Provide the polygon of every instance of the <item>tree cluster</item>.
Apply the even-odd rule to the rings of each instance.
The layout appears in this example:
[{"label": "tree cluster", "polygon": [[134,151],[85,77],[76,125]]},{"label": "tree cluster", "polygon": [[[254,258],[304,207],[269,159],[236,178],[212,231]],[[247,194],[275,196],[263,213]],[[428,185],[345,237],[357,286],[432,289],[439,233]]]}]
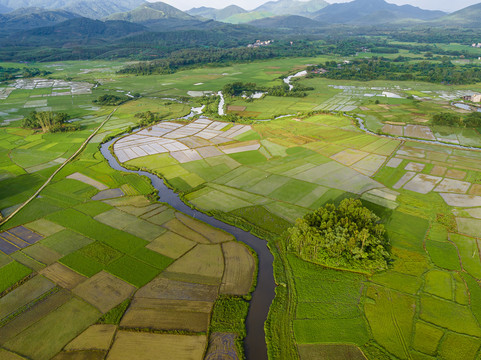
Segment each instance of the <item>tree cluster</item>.
[{"label": "tree cluster", "polygon": [[32,111],[28,116],[23,119],[22,123],[22,127],[26,128],[35,129],[41,129],[43,133],[52,132],[56,132],[78,130],[79,127],[78,124],[68,124],[69,115],[65,113],[55,113],[50,111],[40,112]]},{"label": "tree cluster", "polygon": [[371,271],[383,270],[387,268],[390,257],[388,250],[389,244],[379,217],[362,205],[361,201],[356,199],[344,199],[337,208],[334,204],[328,204],[296,221],[295,226],[289,229],[288,248],[303,259],[328,266]]},{"label": "tree cluster", "polygon": [[123,95],[119,96],[120,95],[114,95],[106,94],[98,97],[98,99],[92,101],[96,104],[104,106],[117,106],[122,104],[130,100],[129,97]]},{"label": "tree cluster", "polygon": [[477,128],[481,128],[481,112],[473,112],[464,117],[458,114],[451,113],[445,112],[439,112],[441,113],[434,114],[432,118],[432,124],[437,125],[455,127]]},{"label": "tree cluster", "polygon": [[157,112],[145,111],[147,112],[141,112],[134,115],[135,117],[140,119],[139,125],[143,127],[143,126],[147,126],[155,123],[161,120],[162,116]]},{"label": "tree cluster", "polygon": [[37,68],[24,68],[23,70],[18,68],[2,67],[0,65],[0,82],[5,81],[12,80],[18,77],[27,78],[46,76],[52,73],[51,72],[40,70]]},{"label": "tree cluster", "polygon": [[252,94],[258,90],[259,90],[256,83],[251,83],[236,82],[232,83],[225,84],[222,90],[223,94],[227,96],[240,96],[244,94],[248,96],[252,95]]},{"label": "tree cluster", "polygon": [[321,76],[333,79],[356,80],[364,81],[377,80],[416,81],[423,81],[435,83],[454,84],[473,84],[481,81],[481,67],[473,65],[456,66],[448,59],[443,59],[440,63],[431,61],[407,62],[403,62],[382,58],[374,57],[370,59],[357,59],[345,64],[339,64],[333,61],[326,62],[322,67],[329,71]]}]

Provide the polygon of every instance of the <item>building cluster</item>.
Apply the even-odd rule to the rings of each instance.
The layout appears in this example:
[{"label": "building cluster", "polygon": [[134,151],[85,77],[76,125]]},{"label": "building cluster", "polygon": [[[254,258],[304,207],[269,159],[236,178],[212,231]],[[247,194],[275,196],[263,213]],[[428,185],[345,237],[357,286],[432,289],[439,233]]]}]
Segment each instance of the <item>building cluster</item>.
[{"label": "building cluster", "polygon": [[472,47],[477,48],[481,48],[481,43],[474,43],[473,42]]},{"label": "building cluster", "polygon": [[469,101],[477,103],[481,102],[481,94],[473,94],[475,95],[471,95],[463,96],[463,100],[465,101]]},{"label": "building cluster", "polygon": [[267,46],[271,45],[274,41],[273,40],[269,40],[265,41],[257,40],[256,42],[252,44],[248,44],[247,48],[254,48],[258,47]]}]

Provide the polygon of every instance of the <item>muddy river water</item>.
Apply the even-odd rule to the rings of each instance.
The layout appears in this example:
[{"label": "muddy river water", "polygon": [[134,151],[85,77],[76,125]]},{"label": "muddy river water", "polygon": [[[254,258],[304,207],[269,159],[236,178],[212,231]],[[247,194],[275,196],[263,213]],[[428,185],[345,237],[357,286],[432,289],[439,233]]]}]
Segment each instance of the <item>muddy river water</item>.
[{"label": "muddy river water", "polygon": [[256,290],[253,292],[246,323],[247,335],[244,342],[246,358],[252,360],[267,360],[267,348],[265,338],[264,324],[267,318],[268,312],[275,295],[275,283],[273,275],[273,257],[267,246],[266,241],[255,236],[250,233],[216,219],[201,212],[193,209],[186,205],[179,197],[176,193],[166,186],[163,180],[157,176],[144,171],[137,171],[129,170],[121,166],[116,159],[110,152],[109,148],[118,138],[105,142],[101,147],[101,152],[113,169],[126,172],[135,173],[146,176],[151,180],[152,184],[158,191],[159,201],[167,203],[177,210],[225,231],[235,236],[237,240],[242,241],[253,249],[257,253],[258,259],[258,274]]}]

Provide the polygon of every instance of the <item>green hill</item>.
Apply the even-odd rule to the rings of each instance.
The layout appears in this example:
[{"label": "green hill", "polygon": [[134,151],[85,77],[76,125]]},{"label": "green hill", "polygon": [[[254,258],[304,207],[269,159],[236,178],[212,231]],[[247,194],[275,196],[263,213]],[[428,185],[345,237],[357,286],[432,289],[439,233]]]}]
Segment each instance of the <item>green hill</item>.
[{"label": "green hill", "polygon": [[79,15],[63,10],[46,10],[38,8],[28,8],[26,9],[21,9],[11,12],[0,17],[0,30],[7,32],[11,32],[23,30],[27,30],[40,27],[51,26],[71,19],[78,18]]},{"label": "green hill", "polygon": [[308,28],[312,28],[321,26],[322,24],[314,20],[305,17],[294,15],[286,15],[284,16],[277,16],[265,18],[260,19],[249,22],[248,24],[253,26],[262,28],[279,29],[287,29]]},{"label": "green hill", "polygon": [[225,22],[235,24],[247,23],[252,21],[255,20],[269,17],[274,16],[274,14],[269,12],[265,12],[251,11],[253,12],[248,12],[234,15],[223,20]]},{"label": "green hill", "polygon": [[136,8],[131,11],[113,14],[105,18],[108,20],[119,20],[132,22],[137,23],[143,23],[148,22],[153,20],[164,19],[170,19],[193,20],[194,17],[174,7],[164,3],[160,2],[154,3],[145,3]]},{"label": "green hill", "polygon": [[62,9],[85,17],[96,19],[104,17],[114,13],[128,11],[140,5],[145,1],[142,0],[0,0],[0,7],[2,6],[13,9],[17,9],[33,7],[54,10]]},{"label": "green hill", "polygon": [[312,16],[312,14],[324,8],[329,5],[326,1],[322,0],[299,1],[295,0],[280,0],[276,1],[270,1],[258,7],[253,11],[260,12],[266,12],[271,13],[275,15],[296,15],[310,17]]},{"label": "green hill", "polygon": [[442,25],[447,25],[469,27],[481,27],[481,3],[479,3],[460,10],[438,19],[432,23]]},{"label": "green hill", "polygon": [[411,19],[424,20],[433,20],[446,14],[440,11],[425,10],[409,5],[400,6],[381,0],[355,0],[347,3],[338,3],[330,5],[318,11],[314,19],[320,22],[330,24],[377,24],[390,23],[394,21],[398,21]]},{"label": "green hill", "polygon": [[230,17],[240,14],[247,13],[247,11],[238,6],[234,5],[230,5],[222,9],[217,9],[213,8],[205,7],[194,8],[187,11],[187,13],[193,16],[202,17],[215,20],[222,21]]},{"label": "green hill", "polygon": [[19,45],[26,46],[40,46],[44,45],[55,46],[61,46],[65,44],[73,45],[74,43],[79,44],[95,44],[107,40],[118,39],[136,33],[143,32],[147,29],[141,25],[123,21],[102,21],[85,18],[75,18],[53,26],[43,27],[16,33],[4,41],[5,46]]}]

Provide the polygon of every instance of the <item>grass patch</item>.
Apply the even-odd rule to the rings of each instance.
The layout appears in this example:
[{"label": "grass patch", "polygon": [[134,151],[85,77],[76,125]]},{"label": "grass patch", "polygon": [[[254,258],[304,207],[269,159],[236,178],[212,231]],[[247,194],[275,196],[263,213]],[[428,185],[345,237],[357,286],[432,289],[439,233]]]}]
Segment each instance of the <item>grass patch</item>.
[{"label": "grass patch", "polygon": [[453,302],[442,300],[441,299],[426,295],[421,295],[421,307],[420,318],[428,322],[451,330],[456,332],[479,337],[481,336],[481,331],[475,318],[468,307],[457,304]]},{"label": "grass patch", "polygon": [[[398,211],[394,211],[386,226],[387,234],[391,242],[392,246],[394,246],[409,250],[420,252],[424,252],[423,243],[429,224],[427,220]],[[409,224],[409,227],[404,225]]]},{"label": "grass patch", "polygon": [[32,273],[32,270],[21,264],[15,261],[13,261],[0,268],[0,293],[1,293],[17,283],[21,280],[27,276]]},{"label": "grass patch", "polygon": [[109,205],[100,201],[91,201],[77,205],[74,208],[79,211],[80,211],[85,214],[93,217],[98,215],[111,209],[113,208]]},{"label": "grass patch", "polygon": [[63,255],[67,255],[94,242],[94,240],[88,238],[74,231],[67,229],[65,229],[50,236],[41,241],[42,244],[59,253]]},{"label": "grass patch", "polygon": [[110,264],[106,269],[110,273],[120,278],[137,287],[140,287],[146,284],[153,279],[156,275],[160,273],[160,270],[134,258],[126,255],[116,261]]},{"label": "grass patch", "polygon": [[249,303],[240,297],[222,296],[215,302],[213,309],[210,327],[210,332],[232,332],[237,334],[240,338],[244,338],[246,334],[245,325],[245,319],[247,315],[249,307]]},{"label": "grass patch", "polygon": [[231,154],[229,154],[230,157],[236,161],[244,165],[252,165],[261,163],[267,161],[266,157],[256,150],[252,150],[254,151],[249,151]]},{"label": "grass patch", "polygon": [[79,252],[74,252],[60,259],[59,262],[60,262],[75,271],[85,276],[90,277],[100,272],[103,268],[102,264],[97,262],[91,258]]},{"label": "grass patch", "polygon": [[[56,354],[70,341],[82,332],[90,325],[96,321],[100,314],[94,307],[78,299],[74,298],[55,311],[52,312],[25,330],[18,336],[8,341],[5,346],[14,351],[39,360],[46,360],[51,358]],[[71,321],[73,317],[76,321]]]},{"label": "grass patch", "polygon": [[231,214],[242,218],[254,225],[275,234],[281,234],[293,225],[290,223],[276,215],[268,211],[262,206],[252,206],[238,209],[231,211]]},{"label": "grass patch", "polygon": [[132,256],[162,271],[172,263],[173,259],[158,253],[150,250],[146,248],[142,248],[132,255]]},{"label": "grass patch", "polygon": [[104,266],[106,266],[118,259],[122,256],[122,253],[102,243],[98,242],[94,242],[82,248],[79,252],[86,256],[87,256]]},{"label": "grass patch", "polygon": [[369,322],[373,336],[377,343],[386,348],[386,350],[400,358],[405,358],[410,356],[406,351],[408,347],[407,342],[411,335],[416,305],[416,299],[412,296],[388,289],[376,286],[372,286],[368,288],[367,295],[368,299],[365,301],[364,308],[365,314]]},{"label": "grass patch", "polygon": [[458,271],[461,269],[460,264],[458,253],[455,246],[448,242],[441,242],[437,241],[427,240],[426,243],[426,249],[430,257],[432,262],[437,266],[449,270],[453,270]]},{"label": "grass patch", "polygon": [[415,324],[415,330],[413,342],[413,348],[423,353],[430,355],[435,355],[438,345],[441,339],[444,334],[444,331],[429,324],[419,321]]},{"label": "grass patch", "polygon": [[360,345],[364,344],[369,338],[365,323],[363,319],[359,317],[351,319],[322,319],[294,320],[294,332],[297,342],[301,344],[324,343],[352,343]]},{"label": "grass patch", "polygon": [[129,234],[98,222],[86,215],[74,209],[68,209],[50,215],[48,219],[68,228],[70,228],[88,237],[101,241],[118,250],[125,253],[132,253],[145,246],[148,242]]}]

